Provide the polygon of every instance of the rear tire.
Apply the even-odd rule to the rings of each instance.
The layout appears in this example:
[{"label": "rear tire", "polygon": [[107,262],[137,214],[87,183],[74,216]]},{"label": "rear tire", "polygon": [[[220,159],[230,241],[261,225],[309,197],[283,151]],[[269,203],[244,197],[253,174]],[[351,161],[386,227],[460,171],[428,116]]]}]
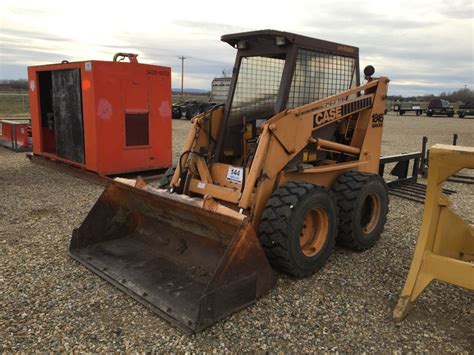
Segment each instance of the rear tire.
[{"label": "rear tire", "polygon": [[386,185],[382,177],[378,175],[365,173],[354,171],[349,171],[339,177],[333,187],[334,196],[337,204],[339,221],[337,240],[338,243],[352,249],[362,251],[370,248],[375,245],[380,238],[385,226],[388,209],[388,193]]},{"label": "rear tire", "polygon": [[263,212],[259,230],[259,237],[263,248],[272,267],[294,277],[305,277],[311,275],[323,266],[332,252],[335,245],[335,238],[337,231],[337,218],[335,202],[329,192],[322,187],[302,182],[289,182],[277,188],[269,199]]},{"label": "rear tire", "polygon": [[173,176],[176,169],[176,167],[174,166],[169,168],[168,168],[164,174],[159,181],[159,184],[160,188],[164,189],[168,189],[170,186],[171,181]]},{"label": "rear tire", "polygon": [[172,111],[172,119],[181,119],[182,117],[182,112],[181,110],[177,110],[177,112]]},{"label": "rear tire", "polygon": [[191,120],[192,118],[200,113],[199,111],[199,107],[197,106],[192,106],[191,108],[187,108],[186,110],[186,114],[185,115],[186,119]]}]

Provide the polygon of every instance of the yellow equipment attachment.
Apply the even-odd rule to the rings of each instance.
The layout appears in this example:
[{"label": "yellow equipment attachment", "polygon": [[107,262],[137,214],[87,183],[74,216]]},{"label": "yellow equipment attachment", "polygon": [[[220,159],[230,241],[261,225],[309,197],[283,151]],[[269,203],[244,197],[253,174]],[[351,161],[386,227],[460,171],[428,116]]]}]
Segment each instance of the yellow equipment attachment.
[{"label": "yellow equipment attachment", "polygon": [[458,215],[449,208],[449,200],[442,192],[442,184],[451,176],[463,168],[474,168],[474,148],[457,146],[441,145],[436,145],[430,150],[429,173],[423,220],[411,266],[403,289],[393,314],[394,318],[399,321],[406,317],[411,305],[426,287],[435,279],[443,281],[469,289],[474,291],[474,263],[474,229]]}]

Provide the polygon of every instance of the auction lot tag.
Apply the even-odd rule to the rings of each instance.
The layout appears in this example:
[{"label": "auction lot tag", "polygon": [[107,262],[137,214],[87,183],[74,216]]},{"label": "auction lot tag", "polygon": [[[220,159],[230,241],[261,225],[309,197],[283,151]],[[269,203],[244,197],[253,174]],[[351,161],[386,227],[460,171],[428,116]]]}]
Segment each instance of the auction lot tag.
[{"label": "auction lot tag", "polygon": [[228,181],[238,183],[242,183],[243,175],[243,168],[239,167],[230,167],[228,168],[227,179]]}]

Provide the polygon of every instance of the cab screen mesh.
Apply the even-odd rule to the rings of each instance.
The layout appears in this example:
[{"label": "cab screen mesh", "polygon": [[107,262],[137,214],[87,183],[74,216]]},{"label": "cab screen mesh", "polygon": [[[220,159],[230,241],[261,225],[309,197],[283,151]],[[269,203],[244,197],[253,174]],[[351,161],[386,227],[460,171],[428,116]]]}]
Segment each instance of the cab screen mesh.
[{"label": "cab screen mesh", "polygon": [[289,96],[287,108],[294,108],[341,92],[347,90],[356,85],[355,80],[356,59],[352,58],[322,53],[319,53],[303,49],[299,49],[298,51],[295,69]]},{"label": "cab screen mesh", "polygon": [[246,57],[242,58],[234,95],[230,112],[230,125],[240,124],[244,117],[248,120],[260,118],[265,118],[275,114],[275,105],[285,62],[284,59],[257,56],[255,57]]}]

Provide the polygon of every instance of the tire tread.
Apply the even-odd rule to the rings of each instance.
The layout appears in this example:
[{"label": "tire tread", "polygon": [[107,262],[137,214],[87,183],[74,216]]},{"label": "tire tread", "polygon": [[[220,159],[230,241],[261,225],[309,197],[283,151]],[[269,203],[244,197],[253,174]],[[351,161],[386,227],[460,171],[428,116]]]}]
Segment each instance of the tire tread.
[{"label": "tire tread", "polygon": [[293,208],[310,192],[320,190],[327,191],[322,187],[302,182],[290,182],[277,188],[270,198],[262,215],[259,231],[259,237],[265,253],[271,265],[275,268],[283,272],[293,276],[300,277],[308,276],[317,270],[308,271],[304,271],[293,266],[290,260],[291,258],[287,236]]},{"label": "tire tread", "polygon": [[[387,196],[388,196],[387,186],[382,178],[378,175],[354,171],[349,171],[339,177],[333,187],[333,193],[338,211],[338,216],[339,220],[338,227],[338,235],[336,241],[340,244],[355,250],[362,251],[370,248],[373,245],[364,245],[359,242],[352,232],[352,220],[355,208],[355,203],[363,186],[372,179],[377,178],[382,182]],[[383,219],[380,234],[383,232],[386,220],[386,214],[384,214],[380,217]]]}]

